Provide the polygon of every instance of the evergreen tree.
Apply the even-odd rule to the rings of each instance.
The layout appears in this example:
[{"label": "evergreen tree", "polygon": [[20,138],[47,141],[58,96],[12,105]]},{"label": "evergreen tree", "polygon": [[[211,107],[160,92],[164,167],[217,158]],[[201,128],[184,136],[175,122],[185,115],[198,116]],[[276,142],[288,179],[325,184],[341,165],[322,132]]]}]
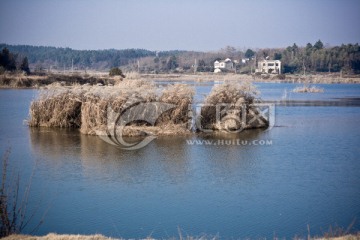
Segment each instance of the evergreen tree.
[{"label": "evergreen tree", "polygon": [[282,54],[280,53],[275,53],[274,56],[274,60],[281,60],[282,58]]},{"label": "evergreen tree", "polygon": [[249,49],[247,49],[246,53],[245,51],[245,56],[246,58],[250,58],[254,56],[255,54],[255,52],[253,50]]},{"label": "evergreen tree", "polygon": [[3,48],[2,52],[0,54],[0,66],[2,66],[7,70],[12,71],[16,70],[16,65],[15,56],[11,53],[10,52],[7,48]]},{"label": "evergreen tree", "polygon": [[317,50],[323,49],[324,46],[321,40],[319,40],[314,44],[314,48]]},{"label": "evergreen tree", "polygon": [[169,57],[166,64],[167,68],[167,70],[173,70],[177,68],[178,66],[177,60],[175,56],[174,55],[170,57]]},{"label": "evergreen tree", "polygon": [[21,63],[20,68],[20,69],[28,74],[30,74],[30,70],[28,62],[28,58],[26,57],[24,57]]}]

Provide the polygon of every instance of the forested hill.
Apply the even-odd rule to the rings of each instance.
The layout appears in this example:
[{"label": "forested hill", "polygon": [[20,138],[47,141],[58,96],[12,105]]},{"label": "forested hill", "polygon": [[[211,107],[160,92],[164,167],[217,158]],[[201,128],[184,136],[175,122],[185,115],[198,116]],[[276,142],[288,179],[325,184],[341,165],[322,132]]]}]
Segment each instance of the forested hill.
[{"label": "forested hill", "polygon": [[29,63],[33,65],[36,64],[44,68],[47,68],[51,65],[60,69],[64,67],[67,68],[73,64],[76,68],[83,69],[87,68],[96,69],[101,69],[124,65],[128,64],[130,61],[144,57],[151,56],[156,56],[156,52],[142,49],[131,49],[117,50],[113,49],[103,50],[76,50],[69,48],[63,48],[40,46],[16,45],[0,44],[0,49],[7,48],[13,53],[28,57]]},{"label": "forested hill", "polygon": [[76,50],[69,48],[62,48],[38,46],[0,44],[0,50],[6,48],[12,53],[16,55],[17,62],[27,56],[31,70],[49,69],[61,71],[73,67],[78,70],[94,69],[95,70],[108,70],[113,67],[120,67],[126,71],[138,71],[142,73],[197,72],[214,72],[214,61],[228,58],[235,60],[237,73],[249,73],[254,71],[258,61],[265,59],[281,60],[282,64],[282,73],[292,73],[339,72],[347,74],[360,74],[360,47],[358,43],[354,44],[343,44],[339,46],[325,46],[320,39],[313,44],[309,43],[303,47],[297,46],[295,43],[287,47],[283,48],[244,49],[241,50],[234,47],[228,46],[216,52],[207,52],[181,51],[177,50],[156,52],[143,49],[131,49],[117,50],[113,49],[103,50]]}]

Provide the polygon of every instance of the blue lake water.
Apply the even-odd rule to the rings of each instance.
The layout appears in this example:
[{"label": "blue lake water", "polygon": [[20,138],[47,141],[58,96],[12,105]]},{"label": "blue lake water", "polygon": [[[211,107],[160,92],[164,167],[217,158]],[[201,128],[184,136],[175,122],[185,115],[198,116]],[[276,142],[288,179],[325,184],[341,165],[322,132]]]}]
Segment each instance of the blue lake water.
[{"label": "blue lake water", "polygon": [[[360,231],[360,107],[356,105],[298,106],[276,106],[275,127],[267,131],[252,130],[235,135],[228,135],[173,137],[160,137],[141,149],[134,151],[126,151],[113,147],[95,136],[84,136],[73,130],[49,129],[31,129],[22,123],[27,118],[30,101],[37,95],[37,90],[0,90],[0,145],[1,153],[11,146],[10,165],[20,171],[22,183],[27,183],[33,173],[28,213],[38,207],[35,217],[26,232],[30,231],[46,211],[44,222],[35,234],[42,235],[52,232],[73,234],[89,234],[100,233],[108,236],[130,238],[143,238],[149,236],[160,238],[179,237],[179,228],[182,235],[201,236],[217,235],[224,239],[236,238],[261,238],[306,236],[308,224],[312,235],[320,235],[328,231],[330,226],[347,228],[355,220],[351,230]],[[287,91],[287,100],[331,101],[335,99],[360,97],[360,85],[344,84],[320,85],[326,92],[315,94],[296,94],[290,92],[297,84],[257,83],[264,100],[280,100]],[[196,84],[198,101],[211,89],[213,82]],[[194,144],[195,140],[212,140],[216,145]],[[229,140],[241,140],[243,144],[229,144]]]}]

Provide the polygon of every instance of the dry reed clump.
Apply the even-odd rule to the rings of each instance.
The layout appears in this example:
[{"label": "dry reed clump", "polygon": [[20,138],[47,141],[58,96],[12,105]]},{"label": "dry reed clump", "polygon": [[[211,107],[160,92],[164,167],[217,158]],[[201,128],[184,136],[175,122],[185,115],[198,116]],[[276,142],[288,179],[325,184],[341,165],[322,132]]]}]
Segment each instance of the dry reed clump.
[{"label": "dry reed clump", "polygon": [[81,122],[82,122],[80,131],[85,134],[95,135],[97,131],[103,131],[107,129],[108,112],[110,109],[116,113],[120,113],[134,104],[141,102],[151,102],[156,100],[155,88],[153,84],[140,80],[127,80],[113,87],[93,88],[84,95],[81,110]]},{"label": "dry reed clump", "polygon": [[128,72],[125,72],[124,74],[126,77],[126,79],[132,79],[130,80],[136,79],[140,79],[141,77],[141,76],[138,72],[132,71]]},{"label": "dry reed clump", "polygon": [[293,89],[293,92],[298,93],[323,93],[324,91],[324,89],[314,86],[307,86],[305,85],[301,87],[297,87]]},{"label": "dry reed clump", "polygon": [[188,114],[189,106],[191,106],[195,92],[193,88],[185,84],[176,84],[174,85],[170,85],[163,90],[162,94],[159,99],[159,102],[171,104],[175,105],[175,107],[165,112],[158,118],[157,123],[158,125],[175,124],[187,124],[189,119],[188,118]]},{"label": "dry reed clump", "polygon": [[[171,85],[161,92],[157,89],[153,83],[143,80],[126,80],[115,86],[88,86],[80,85],[69,88],[61,86],[53,86],[43,91],[38,98],[31,103],[30,110],[30,118],[28,122],[29,126],[38,127],[71,127],[80,128],[81,133],[94,135],[108,129],[108,121],[111,114],[119,116],[125,112],[130,120],[124,130],[123,135],[133,136],[143,134],[145,127],[149,131],[155,134],[168,134],[171,132],[183,132],[184,128],[181,124],[187,123],[187,113],[188,105],[191,104],[194,92],[189,86]],[[160,115],[159,121],[154,121],[146,124],[147,119],[155,117]],[[172,108],[169,111],[162,103],[172,104]],[[136,108],[137,105],[146,106],[141,108]],[[147,125],[156,125],[151,128]],[[182,128],[177,131],[176,128]]]},{"label": "dry reed clump", "polygon": [[79,91],[75,92],[72,90],[64,88],[56,89],[51,89],[41,92],[39,98],[33,101],[32,102],[30,108],[30,118],[28,122],[29,126],[36,127],[50,127],[71,128],[75,128],[80,127],[81,123],[81,108],[83,91]]},{"label": "dry reed clump", "polygon": [[267,127],[269,123],[266,119],[254,117],[259,115],[259,111],[254,104],[259,93],[254,85],[249,82],[233,83],[226,82],[222,84],[214,86],[209,95],[205,100],[204,105],[201,109],[200,123],[202,129],[220,130],[235,131],[243,129],[252,128]]}]

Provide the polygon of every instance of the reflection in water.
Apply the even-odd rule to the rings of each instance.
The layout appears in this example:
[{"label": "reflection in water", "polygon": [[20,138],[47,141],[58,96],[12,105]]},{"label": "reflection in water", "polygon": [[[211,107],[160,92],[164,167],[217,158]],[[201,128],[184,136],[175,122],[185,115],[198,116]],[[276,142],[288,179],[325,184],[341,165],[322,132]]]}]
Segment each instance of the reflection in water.
[{"label": "reflection in water", "polygon": [[[207,166],[202,170],[218,179],[224,180],[224,177],[230,177],[241,169],[245,172],[258,161],[256,151],[259,146],[230,146],[225,143],[240,139],[242,143],[251,141],[260,137],[263,131],[259,129],[241,132],[240,134],[207,134],[195,136],[179,137],[160,137],[147,146],[137,151],[128,151],[117,148],[103,141],[97,136],[82,135],[76,130],[52,129],[44,128],[36,129],[30,128],[31,145],[34,153],[41,156],[42,161],[48,166],[48,171],[54,170],[54,174],[59,173],[63,168],[78,167],[78,174],[82,174],[88,178],[103,181],[113,181],[130,184],[151,182],[155,179],[168,183],[177,183],[186,182],[197,171],[199,166]],[[195,148],[190,146],[189,141],[196,141],[210,140],[223,142],[225,144],[196,146]]]},{"label": "reflection in water", "polygon": [[97,137],[81,135],[81,159],[84,171],[91,175],[95,173],[106,175],[110,178],[117,178],[116,181],[131,183],[144,183],[151,180],[156,172],[157,179],[160,176],[170,178],[164,181],[176,181],[176,179],[182,178],[186,172],[186,163],[189,159],[186,153],[186,149],[181,140],[177,139],[168,139],[164,141],[163,139],[157,139],[142,149],[135,151],[131,151],[120,149],[106,143]]},{"label": "reflection in water", "polygon": [[[211,140],[225,142],[240,140],[244,142],[258,139],[264,130],[245,131],[238,134],[208,134],[188,136],[166,136],[158,138],[142,149],[135,151],[128,151],[117,148],[103,141],[96,136],[81,135],[77,130],[54,129],[42,128],[38,129],[30,128],[30,134],[31,144],[34,154],[42,156],[42,163],[47,165],[49,171],[59,172],[62,167],[73,165],[78,167],[79,175],[83,173],[84,177],[107,181],[118,181],[129,184],[138,183],[145,183],[153,180],[174,183],[186,182],[200,164],[208,167],[207,174],[211,174],[215,177],[229,176],[240,168],[248,168],[255,164],[257,146],[251,146],[251,152],[249,146],[207,145],[200,145],[195,148],[189,146],[189,141],[196,141]],[[220,147],[223,151],[218,151]]]},{"label": "reflection in water", "polygon": [[234,134],[219,133],[207,135],[200,135],[198,139],[215,142],[216,145],[207,145],[194,148],[194,155],[201,154],[200,158],[204,161],[201,165],[207,169],[206,174],[210,174],[211,183],[214,188],[223,188],[225,193],[233,191],[230,186],[236,186],[242,188],[256,187],[256,183],[261,166],[262,156],[264,150],[269,148],[265,146],[261,146],[251,145],[253,140],[259,140],[265,137],[266,135],[263,129],[253,129]]}]

